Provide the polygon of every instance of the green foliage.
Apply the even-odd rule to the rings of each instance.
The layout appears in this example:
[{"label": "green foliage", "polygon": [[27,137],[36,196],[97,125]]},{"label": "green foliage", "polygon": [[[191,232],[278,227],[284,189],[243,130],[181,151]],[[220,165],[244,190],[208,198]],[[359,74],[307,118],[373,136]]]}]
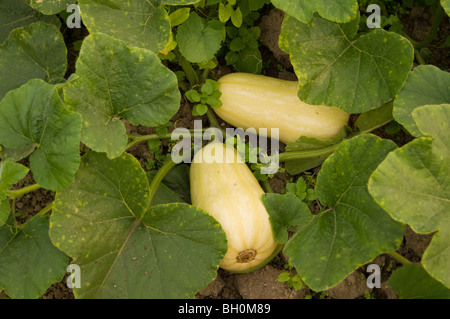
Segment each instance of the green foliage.
[{"label": "green foliage", "polygon": [[[399,247],[407,224],[418,233],[433,237],[419,264],[401,266],[392,273],[388,283],[401,298],[449,298],[449,170],[450,76],[441,68],[429,65],[413,67],[413,55],[422,64],[432,49],[449,47],[449,39],[430,47],[430,42],[414,43],[403,31],[402,20],[417,6],[427,6],[430,11],[449,15],[449,0],[341,0],[337,1],[249,0],[79,0],[84,30],[90,36],[70,43],[70,32],[60,26],[67,16],[65,8],[76,1],[3,0],[0,9],[0,203],[0,290],[12,298],[40,298],[50,285],[63,279],[70,261],[82,266],[81,287],[73,289],[77,298],[191,298],[215,278],[218,266],[227,248],[226,238],[219,224],[206,212],[190,205],[189,165],[173,166],[169,155],[174,142],[168,139],[172,119],[179,109],[182,91],[193,105],[192,115],[201,116],[221,105],[221,93],[211,71],[224,62],[235,71],[260,74],[266,71],[259,44],[261,32],[257,23],[264,8],[279,7],[285,14],[279,45],[289,55],[299,82],[298,97],[308,103],[335,106],[353,114],[355,120],[331,142],[301,137],[279,155],[285,165],[280,169],[292,175],[281,194],[268,193],[262,196],[275,237],[290,261],[277,279],[295,289],[307,286],[317,293],[316,297],[326,298],[325,290],[341,282],[352,271],[383,253],[391,253]],[[232,141],[259,181],[266,186],[273,175],[260,174],[265,157],[260,148],[236,136]],[[15,206],[16,200],[40,188],[50,190],[55,202],[31,217]],[[143,139],[151,156],[143,164],[126,151],[136,136],[127,136],[127,125],[153,127],[157,133]],[[368,29],[366,7],[370,4],[378,4],[382,11],[381,31]],[[397,147],[393,142],[368,134],[376,129],[391,136],[401,131],[413,141]],[[68,46],[77,57],[76,65],[68,64]],[[31,172],[34,181],[14,189]],[[429,37],[432,41],[441,21],[437,18]],[[319,212],[311,214],[311,204],[318,204]],[[374,296],[367,290],[364,295],[369,300]],[[316,178],[310,170],[320,168]]]},{"label": "green foliage", "polygon": [[208,112],[208,106],[212,108],[219,108],[222,104],[220,100],[221,94],[217,81],[211,79],[207,79],[203,85],[201,85],[199,89],[192,89],[186,92],[185,96],[191,103],[195,103],[192,113],[195,116],[202,116]]}]

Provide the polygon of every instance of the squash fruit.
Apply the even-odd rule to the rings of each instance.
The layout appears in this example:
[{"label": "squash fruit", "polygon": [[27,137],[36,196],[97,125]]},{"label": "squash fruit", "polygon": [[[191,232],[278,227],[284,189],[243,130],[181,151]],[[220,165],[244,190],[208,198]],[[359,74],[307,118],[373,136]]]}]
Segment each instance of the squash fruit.
[{"label": "squash fruit", "polygon": [[253,128],[257,129],[266,128],[269,136],[272,128],[279,128],[279,140],[286,144],[297,141],[302,136],[313,138],[324,141],[334,139],[348,123],[350,115],[339,108],[321,105],[312,105],[302,102],[298,96],[298,81],[288,81],[261,75],[242,73],[229,73],[218,80],[222,106],[213,110],[224,121],[236,127],[244,129]]},{"label": "squash fruit", "polygon": [[273,234],[268,214],[262,201],[263,190],[247,165],[241,158],[234,147],[228,146],[221,142],[211,142],[195,154],[190,168],[191,198],[192,205],[202,208],[217,220],[226,234],[228,245],[228,250],[219,266],[223,269],[233,272],[249,272],[264,265],[277,254],[278,245]]}]

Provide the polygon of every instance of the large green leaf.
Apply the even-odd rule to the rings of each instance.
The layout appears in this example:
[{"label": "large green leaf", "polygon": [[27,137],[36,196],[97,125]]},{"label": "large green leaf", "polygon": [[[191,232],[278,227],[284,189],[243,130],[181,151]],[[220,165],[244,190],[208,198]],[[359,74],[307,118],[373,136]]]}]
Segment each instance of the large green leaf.
[{"label": "large green leaf", "polygon": [[20,164],[7,161],[2,161],[0,164],[0,227],[4,224],[9,216],[10,212],[10,206],[7,200],[6,191],[10,189],[13,185],[26,176],[29,170],[28,168]]},{"label": "large green leaf", "polygon": [[63,279],[70,258],[53,246],[48,234],[49,228],[49,216],[36,216],[29,220],[23,228],[19,229],[5,225],[0,228],[0,291],[4,288],[9,297],[13,298],[22,299],[37,298],[44,294],[47,289],[50,285]]},{"label": "large green leaf", "polygon": [[67,8],[67,6],[74,3],[74,1],[72,0],[30,0],[30,3],[31,7],[47,15],[52,15],[58,13],[63,10]]},{"label": "large green leaf", "polygon": [[176,38],[180,51],[185,58],[191,62],[198,63],[207,61],[213,58],[215,54],[220,48],[223,36],[223,32],[224,24],[217,20],[212,20],[208,21],[202,18],[195,13],[191,13],[188,19],[184,23],[179,26]]},{"label": "large green leaf", "polygon": [[450,299],[450,289],[430,276],[421,265],[411,264],[412,265],[407,265],[395,270],[389,278],[389,285],[397,294],[402,299]]},{"label": "large green leaf", "polygon": [[412,67],[414,50],[410,42],[398,34],[378,29],[357,37],[359,18],[345,24],[338,24],[314,16],[309,24],[304,24],[291,17],[287,16],[283,22],[282,31],[279,41],[281,48],[290,54],[292,63],[299,80],[299,96],[301,100],[310,104],[336,106],[350,113],[362,113],[382,105],[393,99],[403,86]]},{"label": "large green leaf", "polygon": [[413,111],[420,106],[435,104],[450,103],[450,73],[444,71],[432,65],[417,66],[410,74],[406,83],[395,100],[393,114],[396,121],[400,123],[414,136],[418,137],[423,136],[412,116]]},{"label": "large green leaf", "polygon": [[35,22],[39,21],[48,23],[53,24],[59,27],[60,23],[56,16],[50,16],[44,15],[32,9],[29,4],[29,0],[2,0],[0,4],[0,43],[3,43],[6,39],[11,31],[16,28],[23,27]]},{"label": "large green leaf", "polygon": [[370,178],[369,187],[370,193],[379,204],[395,219],[410,225],[415,232],[425,234],[436,232],[430,244],[422,257],[422,264],[431,276],[450,287],[450,275],[448,271],[450,264],[450,217],[450,138],[448,133],[450,129],[450,104],[423,106],[412,112],[418,128],[425,137],[419,138],[388,155]]},{"label": "large green leaf", "polygon": [[67,189],[56,195],[55,206],[51,219],[50,235],[55,245],[74,258],[74,262],[81,267],[81,288],[73,290],[78,298],[192,298],[196,292],[204,287],[216,276],[217,268],[227,248],[225,235],[217,222],[205,212],[188,204],[176,203],[154,206],[149,209],[149,187],[146,175],[139,163],[134,157],[126,153],[112,161],[102,154],[91,152],[84,156],[81,167],[77,173],[74,183]]},{"label": "large green leaf", "polygon": [[80,113],[83,117],[83,130],[82,139],[85,144],[94,150],[107,153],[109,157],[114,158],[120,156],[124,151],[127,141],[126,129],[120,118],[128,119],[133,125],[157,126],[167,123],[177,111],[180,105],[180,95],[176,75],[164,66],[154,53],[144,49],[133,47],[128,47],[123,41],[112,38],[106,34],[96,33],[85,38],[76,67],[76,73],[78,77],[69,83],[64,88],[65,101],[69,108]]},{"label": "large green leaf", "polygon": [[309,23],[313,17],[314,13],[317,12],[324,18],[331,21],[342,23],[348,22],[356,18],[359,7],[357,0],[337,0],[333,1],[321,0],[316,1],[302,0],[271,0],[276,7],[286,12],[286,13],[304,23]]},{"label": "large green leaf", "polygon": [[0,89],[0,100],[9,91],[17,88],[29,81],[30,79],[39,78],[52,83],[63,82],[67,66],[67,54],[64,40],[59,30],[56,26],[40,22],[13,30],[0,48]]},{"label": "large green leaf", "polygon": [[324,163],[318,176],[316,190],[321,203],[330,208],[312,218],[309,223],[299,229],[287,243],[284,250],[304,282],[315,291],[322,291],[337,284],[358,267],[372,260],[379,254],[396,250],[401,243],[404,232],[404,226],[391,219],[389,215],[380,208],[371,197],[367,189],[367,183],[371,174],[388,153],[397,148],[393,142],[386,140],[382,140],[372,135],[362,135],[343,142],[336,150]]},{"label": "large green leaf", "polygon": [[166,46],[170,39],[170,23],[168,14],[165,9],[161,6],[159,0],[135,0],[131,1],[113,0],[108,1],[100,0],[79,0],[80,11],[82,16],[83,22],[91,33],[98,32],[106,33],[111,36],[124,41],[129,45],[147,49],[157,53],[163,50]]},{"label": "large green leaf", "polygon": [[30,157],[30,167],[35,180],[43,187],[50,190],[60,190],[68,186],[72,181],[80,162],[79,146],[81,137],[81,116],[66,109],[54,85],[49,84],[39,79],[34,79],[19,88],[8,93],[0,103],[0,144],[9,148],[19,148],[27,146],[34,147],[34,151]]}]

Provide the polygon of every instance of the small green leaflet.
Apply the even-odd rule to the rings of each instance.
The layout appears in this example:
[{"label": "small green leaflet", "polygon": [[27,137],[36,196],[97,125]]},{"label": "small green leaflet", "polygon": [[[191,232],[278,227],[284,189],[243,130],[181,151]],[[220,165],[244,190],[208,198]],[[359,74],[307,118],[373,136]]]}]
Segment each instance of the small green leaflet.
[{"label": "small green leaflet", "polygon": [[207,61],[213,58],[215,54],[219,49],[222,41],[224,24],[217,20],[207,21],[199,16],[194,12],[192,12],[187,20],[179,26],[176,38],[176,42],[178,43],[181,54],[188,60],[193,63],[199,63]]},{"label": "small green leaflet", "polygon": [[64,88],[65,102],[70,109],[80,113],[83,118],[83,129],[82,140],[86,145],[99,152],[106,152],[110,158],[119,157],[123,152],[127,142],[127,137],[124,123],[119,118],[127,119],[134,125],[143,125],[151,127],[166,124],[179,108],[181,96],[178,87],[176,75],[164,66],[154,53],[144,49],[133,47],[129,47],[122,41],[101,33],[95,33],[85,38],[76,67],[77,78],[67,84]]},{"label": "small green leaflet", "polygon": [[30,0],[31,7],[47,15],[51,15],[59,13],[61,11],[66,9],[69,5],[74,3],[74,1],[72,0]]},{"label": "small green leaflet", "polygon": [[410,71],[413,63],[414,49],[409,41],[397,34],[379,29],[367,33],[356,38],[359,27],[359,17],[346,24],[339,24],[314,16],[310,23],[305,24],[287,15],[284,20],[279,43],[281,48],[290,54],[293,66],[299,80],[299,96],[301,100],[314,105],[323,105],[336,106],[349,113],[356,114],[363,113],[393,100],[403,86]]},{"label": "small green leaflet", "polygon": [[20,164],[7,161],[2,161],[0,164],[0,227],[4,224],[8,218],[10,214],[10,207],[8,199],[7,201],[6,191],[10,189],[16,183],[22,179],[26,176],[29,170],[28,168]]},{"label": "small green leaflet", "polygon": [[336,0],[332,1],[322,0],[311,1],[307,0],[272,0],[273,5],[299,20],[301,23],[309,23],[313,17],[314,13],[317,12],[325,19],[335,22],[342,23],[348,22],[356,18],[358,10],[358,2],[355,0]]},{"label": "small green leaflet", "polygon": [[0,83],[0,100],[9,91],[17,88],[24,84],[30,79],[39,78],[52,83],[64,82],[64,76],[67,66],[67,52],[64,40],[59,30],[56,26],[41,22],[37,22],[30,25],[13,30],[0,48]]},{"label": "small green leaflet", "polygon": [[413,111],[413,117],[423,137],[415,140],[388,155],[372,175],[369,182],[369,191],[378,204],[386,210],[393,218],[409,225],[415,232],[425,234],[437,231],[422,258],[422,264],[428,273],[446,286],[450,288],[450,275],[448,271],[450,263],[450,245],[448,240],[450,233],[450,139],[448,132],[450,131],[450,104],[423,106]]},{"label": "small green leaflet", "polygon": [[60,26],[60,22],[56,16],[50,16],[44,15],[38,12],[31,8],[29,4],[29,0],[2,0],[2,3],[0,7],[0,43],[4,42],[12,30],[18,28],[23,27],[38,21],[45,22],[51,24],[53,24],[58,27]]},{"label": "small green leaflet", "polygon": [[401,243],[404,232],[404,226],[391,219],[389,215],[380,208],[371,197],[367,189],[367,182],[372,172],[383,160],[387,154],[397,148],[393,142],[381,139],[373,135],[361,135],[349,140],[344,141],[324,163],[317,179],[316,190],[320,202],[330,208],[313,217],[310,222],[300,228],[285,245],[284,251],[302,279],[310,288],[316,291],[322,291],[336,285],[358,267],[372,260],[381,253],[395,251]]},{"label": "small green leaflet", "polygon": [[79,0],[80,11],[84,23],[91,33],[101,32],[124,41],[129,45],[147,49],[157,53],[163,50],[169,42],[171,33],[169,16],[167,12],[160,4],[160,0],[135,0],[131,1],[113,0],[106,1],[98,0]]},{"label": "small green leaflet", "polygon": [[6,225],[0,226],[0,290],[4,289],[9,297],[16,299],[23,299],[38,298],[43,295],[50,285],[62,280],[65,274],[66,268],[69,263],[69,257],[53,246],[49,236],[49,216],[40,216],[38,215],[29,220],[22,229],[16,229]]},{"label": "small green leaflet", "polygon": [[34,79],[19,88],[9,92],[0,103],[0,145],[14,149],[28,146],[36,148],[30,157],[30,167],[36,182],[46,189],[56,191],[64,189],[72,182],[74,175],[79,166],[80,160],[79,147],[81,136],[81,116],[66,109],[55,87],[39,79]]},{"label": "small green leaflet", "polygon": [[402,299],[450,299],[450,289],[430,276],[422,266],[417,264],[413,264],[409,265],[406,265],[395,270],[389,278],[389,285],[397,294]]},{"label": "small green leaflet", "polygon": [[423,136],[418,128],[416,123],[412,116],[413,111],[418,107],[426,105],[435,104],[450,103],[450,73],[444,71],[434,66],[430,65],[423,66],[419,65],[410,74],[405,85],[400,92],[394,102],[394,108],[393,113],[395,120],[404,126],[413,136],[418,137]]},{"label": "small green leaflet", "polygon": [[76,175],[74,183],[64,191],[57,193],[51,218],[50,236],[55,245],[74,259],[73,263],[78,264],[81,268],[81,287],[73,290],[76,298],[153,298],[193,298],[196,292],[203,288],[216,277],[218,266],[227,249],[225,234],[218,223],[209,214],[202,210],[184,203],[171,203],[149,207],[149,186],[146,175],[139,162],[132,155],[125,153],[112,161],[103,154],[90,152],[83,157],[82,164]]}]

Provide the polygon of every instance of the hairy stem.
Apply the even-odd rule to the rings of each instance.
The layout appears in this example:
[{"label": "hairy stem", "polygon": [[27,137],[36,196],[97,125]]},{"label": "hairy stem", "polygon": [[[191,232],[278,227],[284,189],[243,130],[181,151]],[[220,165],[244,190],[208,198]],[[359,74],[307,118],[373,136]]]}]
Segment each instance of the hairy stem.
[{"label": "hairy stem", "polygon": [[159,186],[163,179],[171,169],[175,167],[177,164],[170,159],[169,158],[164,164],[158,171],[154,178],[153,179],[150,185],[149,198],[150,198],[149,205],[150,206],[154,196]]},{"label": "hairy stem", "polygon": [[174,52],[180,65],[185,73],[188,80],[191,86],[195,86],[195,85],[199,84],[199,79],[197,75],[190,62],[185,59],[181,54],[178,49],[175,49]]},{"label": "hairy stem", "polygon": [[404,265],[412,264],[413,263],[395,251],[388,254],[399,262]]},{"label": "hairy stem", "polygon": [[337,143],[337,144],[320,149],[314,150],[299,151],[295,151],[287,152],[279,154],[279,161],[282,162],[289,161],[287,160],[305,159],[324,156],[331,155],[335,150],[341,143]]},{"label": "hairy stem", "polygon": [[42,188],[42,186],[38,184],[34,184],[17,190],[10,190],[6,191],[7,196],[14,199],[36,190]]},{"label": "hairy stem", "polygon": [[[140,143],[149,141],[150,140],[167,139],[171,139],[172,137],[172,133],[167,133],[166,135],[162,136],[156,134],[142,135],[128,135],[129,142],[126,147],[125,150],[126,151],[130,149],[134,146]],[[204,132],[207,129],[203,129],[200,131],[201,130],[190,129],[189,132],[194,133]]]}]

